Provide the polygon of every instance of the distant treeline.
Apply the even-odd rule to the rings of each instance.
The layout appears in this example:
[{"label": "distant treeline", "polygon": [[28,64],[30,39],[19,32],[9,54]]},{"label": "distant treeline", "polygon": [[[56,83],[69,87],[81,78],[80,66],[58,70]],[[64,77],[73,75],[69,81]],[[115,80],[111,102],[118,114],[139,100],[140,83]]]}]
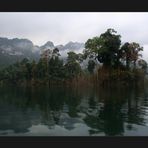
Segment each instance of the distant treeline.
[{"label": "distant treeline", "polygon": [[[117,32],[113,29],[109,29],[104,33],[99,36],[100,37],[95,37],[87,40],[85,44],[85,48],[82,53],[77,54],[74,52],[67,52],[68,56],[65,63],[60,57],[60,53],[57,47],[52,50],[48,49],[41,55],[40,62],[30,61],[26,58],[21,61],[14,64],[0,71],[0,82],[3,83],[7,82],[18,83],[24,83],[39,84],[41,83],[50,85],[55,84],[67,84],[69,85],[73,83],[76,84],[86,84],[86,83],[98,85],[114,84],[115,82],[127,84],[136,83],[142,80],[143,81],[145,76],[147,72],[147,62],[141,58],[143,56],[139,53],[144,49],[137,43],[133,42],[131,43],[127,42],[123,44],[121,42],[121,36],[117,34]],[[88,62],[87,67],[82,69],[82,65],[84,60]]]}]

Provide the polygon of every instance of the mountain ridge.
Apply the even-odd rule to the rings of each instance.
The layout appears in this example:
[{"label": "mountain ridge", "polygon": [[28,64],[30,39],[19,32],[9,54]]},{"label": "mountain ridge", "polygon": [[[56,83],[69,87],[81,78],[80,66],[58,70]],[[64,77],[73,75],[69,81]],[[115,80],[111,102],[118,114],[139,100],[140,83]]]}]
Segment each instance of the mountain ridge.
[{"label": "mountain ridge", "polygon": [[48,41],[44,44],[40,46],[34,44],[31,40],[24,38],[14,38],[10,39],[6,37],[0,37],[0,67],[4,67],[13,63],[20,61],[24,58],[29,58],[27,59],[38,61],[40,57],[41,53],[48,49],[51,49],[58,48],[60,52],[62,57],[66,57],[67,56],[67,52],[71,51],[78,52],[83,50],[84,48],[84,43],[76,42],[69,41],[68,43],[64,45],[61,44],[57,45],[53,45],[55,44],[51,41]]}]

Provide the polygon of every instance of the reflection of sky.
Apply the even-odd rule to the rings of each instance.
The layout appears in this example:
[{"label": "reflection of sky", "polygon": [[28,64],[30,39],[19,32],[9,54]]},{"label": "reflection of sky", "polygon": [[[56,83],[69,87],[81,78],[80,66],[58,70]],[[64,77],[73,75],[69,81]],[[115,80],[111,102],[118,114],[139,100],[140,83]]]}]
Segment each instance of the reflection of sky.
[{"label": "reflection of sky", "polygon": [[126,122],[125,127],[124,136],[147,136],[148,134],[148,126],[144,126],[133,124],[131,125],[132,127],[130,131],[127,127],[128,125]]},{"label": "reflection of sky", "polygon": [[85,118],[86,115],[83,113],[78,113],[79,118],[74,118],[70,117],[67,113],[62,113],[60,117],[59,123],[49,127],[49,125],[44,125],[40,123],[35,125],[31,125],[31,127],[27,128],[25,132],[21,132],[21,131],[17,133],[13,130],[8,130],[10,129],[4,130],[0,130],[0,135],[5,136],[9,135],[10,136],[89,136],[90,134],[89,130],[93,130],[84,123],[83,118]]},{"label": "reflection of sky", "polygon": [[90,128],[86,125],[83,123],[75,123],[74,126],[75,127],[71,130],[66,129],[64,126],[63,124],[63,126],[59,125],[55,125],[54,128],[50,129],[49,130],[48,126],[40,124],[36,125],[33,125],[29,128],[28,129],[29,131],[25,133],[15,133],[13,132],[15,131],[11,130],[0,131],[0,135],[8,135],[9,133],[9,136],[89,136],[89,132]]},{"label": "reflection of sky", "polygon": [[29,132],[25,133],[21,133],[17,134],[12,131],[14,130],[1,131],[0,134],[5,133],[9,134],[9,136],[13,135],[14,136],[22,136],[20,135],[25,136],[71,136],[69,135],[74,136],[85,135],[89,135],[89,131],[88,133],[89,128],[84,124],[80,123],[76,123],[74,129],[69,131],[69,130],[61,126],[57,125],[55,125],[53,129],[49,129],[47,126],[39,124],[40,125],[34,125],[29,128]]},{"label": "reflection of sky", "polygon": [[83,123],[75,123],[74,126],[75,127],[71,130],[66,129],[64,126],[55,125],[54,128],[54,129],[49,130],[46,126],[42,125],[33,126],[28,130],[30,130],[29,132],[32,136],[33,134],[38,135],[42,135],[57,136],[80,136],[78,135],[85,136],[89,136],[89,131],[87,130],[91,129]]},{"label": "reflection of sky", "polygon": [[[66,129],[64,126],[55,125],[54,128],[50,129],[49,130],[48,126],[40,124],[36,125],[32,125],[29,129],[28,127],[28,132],[24,133],[16,133],[12,130],[6,130],[0,131],[0,135],[5,136],[9,135],[10,136],[90,136],[89,131],[92,128],[89,128],[86,124],[82,123],[75,123],[74,126],[75,127],[71,130]],[[148,127],[138,125],[134,124],[132,124],[132,129],[130,130],[127,128],[129,124],[125,123],[125,127],[124,134],[122,135],[127,136],[147,136],[148,131]],[[103,133],[96,133],[91,136],[105,136],[105,134]]]}]

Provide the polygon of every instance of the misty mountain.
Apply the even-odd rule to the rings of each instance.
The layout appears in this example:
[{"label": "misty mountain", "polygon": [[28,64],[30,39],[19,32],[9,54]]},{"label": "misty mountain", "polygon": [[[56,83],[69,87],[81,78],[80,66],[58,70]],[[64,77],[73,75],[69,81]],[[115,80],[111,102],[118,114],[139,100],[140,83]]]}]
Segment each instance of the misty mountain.
[{"label": "misty mountain", "polygon": [[84,43],[74,42],[71,41],[69,42],[63,46],[64,45],[60,45],[56,46],[60,51],[60,53],[63,58],[67,57],[67,52],[73,51],[77,53],[79,53],[83,51],[84,47]]},{"label": "misty mountain", "polygon": [[54,49],[55,47],[53,43],[54,42],[49,41],[42,46],[40,46],[40,50],[43,51],[47,50],[48,49]]},{"label": "misty mountain", "polygon": [[60,50],[69,50],[70,51],[83,49],[84,47],[84,43],[74,42],[71,41],[69,42],[63,46],[59,47]]},{"label": "misty mountain", "polygon": [[40,48],[38,46],[34,46],[32,42],[30,40],[26,39],[20,39],[16,38],[12,39],[4,38],[0,38],[0,67],[2,68],[13,63],[18,62],[16,61],[21,61],[22,59],[27,58],[30,60],[38,60],[39,58],[39,52]]},{"label": "misty mountain", "polygon": [[64,46],[65,50],[79,50],[84,48],[84,43],[74,42],[70,42],[68,43]]},{"label": "misty mountain", "polygon": [[14,63],[18,61],[20,61],[25,58],[29,58],[27,59],[32,60],[38,61],[40,57],[41,53],[48,49],[51,49],[58,48],[60,52],[61,56],[63,59],[67,57],[67,52],[72,51],[76,52],[77,53],[82,52],[82,51],[84,48],[84,43],[74,42],[71,41],[64,45],[57,45],[55,46],[53,42],[49,41],[44,44],[45,45],[40,46],[34,45],[31,40],[25,39],[21,39],[15,38],[13,39],[3,38],[1,36],[0,41],[0,68],[2,68],[9,65]]},{"label": "misty mountain", "polygon": [[51,49],[58,48],[60,52],[67,51],[65,52],[73,51],[77,52],[84,49],[84,43],[74,42],[71,41],[64,45],[57,45],[55,46],[53,42],[49,41],[48,42],[41,46],[40,45],[40,50],[43,51],[48,50],[46,49]]}]

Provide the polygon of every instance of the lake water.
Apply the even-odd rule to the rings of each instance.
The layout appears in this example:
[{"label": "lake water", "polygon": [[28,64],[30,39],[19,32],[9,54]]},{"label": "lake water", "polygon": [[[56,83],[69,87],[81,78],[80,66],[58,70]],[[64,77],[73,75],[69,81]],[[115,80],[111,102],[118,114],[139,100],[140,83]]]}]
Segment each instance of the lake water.
[{"label": "lake water", "polygon": [[148,87],[136,88],[125,87],[107,88],[85,88],[81,87],[75,88],[53,87],[54,88],[42,87],[32,87],[4,86],[0,88],[0,136],[148,136]]}]

